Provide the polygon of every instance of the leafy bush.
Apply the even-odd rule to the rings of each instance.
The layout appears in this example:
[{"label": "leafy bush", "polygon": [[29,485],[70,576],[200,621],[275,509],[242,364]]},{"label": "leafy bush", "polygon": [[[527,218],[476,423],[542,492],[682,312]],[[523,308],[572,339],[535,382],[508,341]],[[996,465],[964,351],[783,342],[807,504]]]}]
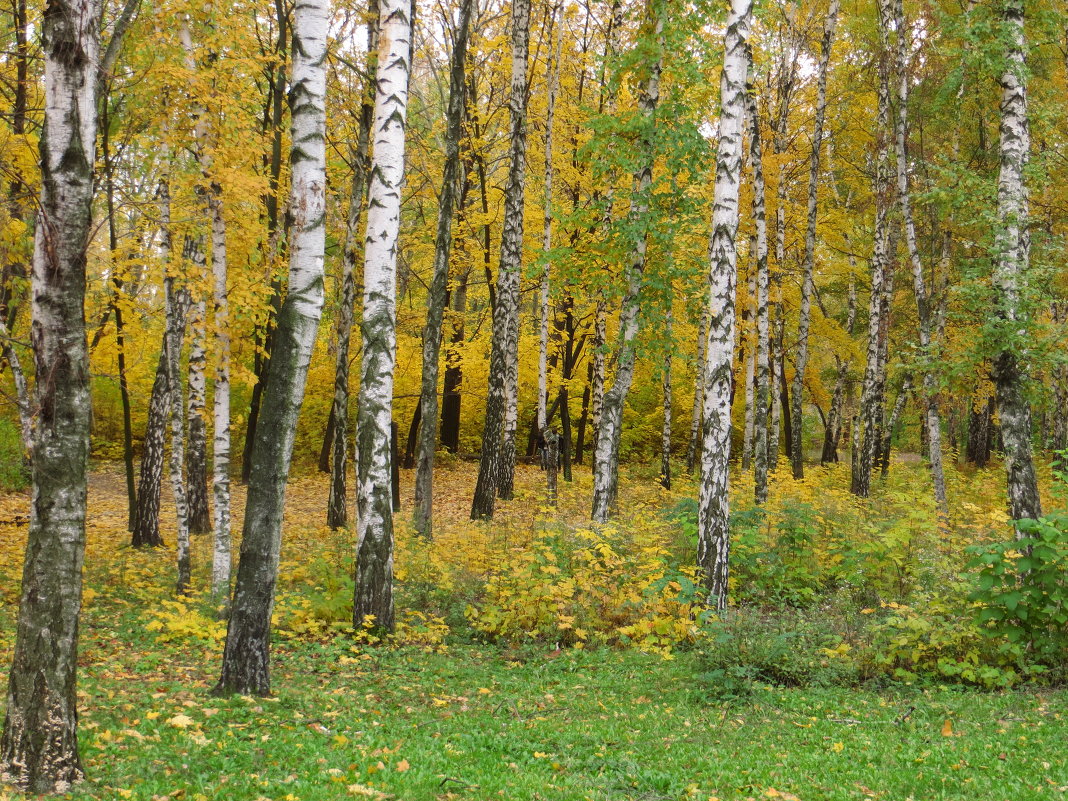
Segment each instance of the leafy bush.
[{"label": "leafy bush", "polygon": [[696,630],[692,619],[697,593],[692,570],[688,574],[672,571],[667,560],[666,538],[653,531],[643,531],[641,536],[612,527],[601,529],[548,529],[537,534],[531,545],[515,549],[503,569],[488,580],[483,601],[468,608],[467,615],[473,626],[483,633],[510,640],[536,639],[581,647],[590,642],[635,646],[643,649],[665,651],[692,638]]},{"label": "leafy bush", "polygon": [[1022,520],[1017,523],[1022,538],[1008,542],[972,546],[967,549],[974,557],[969,566],[978,569],[976,587],[971,597],[979,603],[978,619],[987,635],[998,638],[1026,651],[1029,659],[1047,667],[1062,666],[1068,654],[1068,513],[1055,513],[1037,520]]},{"label": "leafy bush", "polygon": [[788,687],[839,686],[856,684],[858,676],[851,657],[851,646],[825,622],[798,612],[764,615],[752,610],[738,609],[720,618],[711,618],[703,627],[697,648],[701,682],[715,698],[748,697],[758,685],[769,684]]}]

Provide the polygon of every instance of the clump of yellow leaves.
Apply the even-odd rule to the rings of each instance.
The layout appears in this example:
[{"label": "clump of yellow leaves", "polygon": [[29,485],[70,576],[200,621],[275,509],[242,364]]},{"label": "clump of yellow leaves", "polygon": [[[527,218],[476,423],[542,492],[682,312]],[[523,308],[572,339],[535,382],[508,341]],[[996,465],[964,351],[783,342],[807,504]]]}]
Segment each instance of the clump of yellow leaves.
[{"label": "clump of yellow leaves", "polygon": [[529,546],[515,548],[503,569],[488,580],[483,602],[467,607],[467,617],[478,630],[510,640],[539,639],[580,648],[588,643],[631,646],[664,652],[696,635],[693,577],[673,571],[668,561],[667,537],[662,520],[650,518],[645,525],[591,529],[548,528],[537,534]]}]

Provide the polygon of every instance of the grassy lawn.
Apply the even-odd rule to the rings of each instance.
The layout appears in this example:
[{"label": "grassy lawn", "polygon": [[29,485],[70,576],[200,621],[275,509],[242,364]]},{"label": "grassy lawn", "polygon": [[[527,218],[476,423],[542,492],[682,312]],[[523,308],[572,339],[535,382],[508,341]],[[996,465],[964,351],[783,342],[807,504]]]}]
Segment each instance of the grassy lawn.
[{"label": "grassy lawn", "polygon": [[1058,799],[1068,794],[1068,697],[1063,693],[989,693],[905,688],[883,693],[852,690],[764,690],[745,702],[710,702],[690,655],[670,659],[620,651],[516,652],[491,647],[457,646],[437,654],[411,648],[348,658],[348,645],[300,646],[277,651],[275,699],[214,699],[208,694],[217,666],[216,653],[176,652],[150,666],[138,649],[116,640],[113,658],[84,672],[83,749],[89,780],[71,797],[81,799],[227,798],[314,801],[353,797],[509,799],[730,799],[791,797],[803,799]]}]

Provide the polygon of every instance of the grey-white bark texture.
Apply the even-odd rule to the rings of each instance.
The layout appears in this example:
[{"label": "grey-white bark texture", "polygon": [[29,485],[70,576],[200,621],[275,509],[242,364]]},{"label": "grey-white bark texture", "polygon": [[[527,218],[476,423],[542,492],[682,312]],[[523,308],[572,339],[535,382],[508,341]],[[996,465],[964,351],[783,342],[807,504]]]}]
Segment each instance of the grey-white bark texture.
[{"label": "grey-white bark texture", "polygon": [[749,160],[753,179],[752,211],[755,233],[755,251],[751,256],[755,272],[756,357],[755,366],[753,450],[754,454],[754,501],[759,506],[767,501],[768,483],[769,404],[771,400],[769,309],[770,275],[769,276],[763,153],[755,84],[751,83],[747,88],[747,102],[750,156]]},{"label": "grey-white bark texture", "polygon": [[213,341],[216,361],[213,400],[213,488],[214,514],[211,592],[215,601],[226,601],[229,595],[231,572],[230,451],[230,341],[227,285],[226,230],[221,190],[214,184],[210,190],[208,202],[212,223],[213,318]]},{"label": "grey-white bark texture", "polygon": [[206,413],[207,381],[207,308],[205,294],[208,283],[208,274],[205,248],[199,244],[189,251],[189,257],[193,264],[192,300],[190,326],[192,336],[187,364],[188,378],[187,424],[188,429],[185,465],[187,481],[190,532],[203,535],[212,529],[207,490],[207,436]]},{"label": "grey-white bark texture", "polygon": [[14,651],[9,675],[5,721],[0,739],[0,778],[30,793],[64,792],[83,775],[78,753],[76,673],[85,535],[86,479],[89,450],[90,406],[89,368],[84,315],[87,252],[92,222],[94,144],[96,132],[96,70],[99,57],[99,0],[51,0],[41,18],[45,112],[40,144],[42,184],[32,264],[32,334],[39,413],[34,433],[33,490]]},{"label": "grey-white bark texture", "polygon": [[460,152],[465,98],[466,58],[468,35],[474,8],[474,0],[462,0],[453,41],[453,50],[450,62],[450,84],[448,105],[446,113],[445,163],[439,202],[432,283],[427,298],[427,318],[423,336],[421,403],[421,425],[419,433],[413,520],[416,531],[427,538],[432,537],[433,476],[438,430],[438,379],[450,257],[452,249],[452,227],[461,171]]},{"label": "grey-white bark texture", "polygon": [[1024,172],[1029,157],[1030,137],[1028,117],[1025,55],[1024,0],[1005,0],[1002,10],[1003,37],[1006,43],[1005,68],[1000,80],[1002,88],[1000,134],[1001,164],[998,183],[998,229],[995,244],[997,259],[993,279],[1003,349],[993,358],[993,375],[1004,451],[1010,512],[1014,520],[1040,518],[1041,507],[1031,442],[1031,411],[1024,390],[1026,362],[1026,320],[1020,297],[1027,282],[1029,267],[1028,203]]},{"label": "grey-white bark texture", "polygon": [[889,70],[888,55],[884,49],[879,58],[877,89],[876,161],[873,182],[873,193],[875,197],[875,215],[865,370],[862,389],[859,425],[861,429],[860,445],[852,461],[851,492],[860,497],[869,497],[871,476],[881,440],[883,395],[886,376],[882,356],[882,333],[889,280],[888,235],[888,220],[891,202],[888,196],[890,190],[889,171],[890,110]]},{"label": "grey-white bark texture", "polygon": [[737,231],[739,219],[739,192],[743,161],[742,152],[746,110],[746,84],[748,69],[748,38],[752,12],[752,0],[732,0],[726,26],[714,192],[709,280],[709,322],[705,376],[702,469],[699,493],[697,562],[710,605],[722,612],[727,606],[730,544],[728,495],[731,417],[730,405],[735,321],[735,291],[737,275]]},{"label": "grey-white bark texture", "polygon": [[756,271],[754,261],[756,246],[755,234],[750,237],[749,260],[746,279],[747,290],[742,318],[744,359],[744,397],[745,405],[741,465],[743,472],[749,470],[752,464],[755,417],[754,405],[756,332],[749,323],[752,319],[755,304],[756,286]]},{"label": "grey-white bark texture", "polygon": [[604,396],[593,452],[593,480],[592,521],[606,523],[616,500],[618,485],[618,458],[624,406],[633,380],[635,361],[635,340],[637,335],[649,229],[651,221],[652,174],[656,152],[656,111],[659,100],[663,50],[663,30],[666,11],[653,0],[646,4],[647,23],[651,25],[655,50],[648,65],[648,74],[638,98],[638,106],[642,119],[638,141],[637,168],[633,177],[634,189],[628,215],[628,235],[631,239],[625,276],[626,288],[620,312],[618,342],[615,355],[616,371],[612,384]]},{"label": "grey-white bark texture", "polygon": [[393,382],[396,340],[396,269],[404,164],[408,87],[411,65],[412,6],[409,0],[382,0],[380,7],[377,88],[373,129],[374,137],[365,240],[361,378],[357,414],[357,545],[353,621],[357,628],[372,618],[375,628],[393,630],[393,507],[391,433]]},{"label": "grey-white bark texture", "polygon": [[167,376],[170,405],[171,443],[170,476],[176,511],[177,578],[176,587],[177,594],[183,594],[188,590],[191,578],[189,510],[183,468],[185,457],[185,399],[182,389],[180,361],[186,314],[190,301],[188,292],[184,289],[176,289],[174,276],[167,275],[164,282],[165,300],[167,307]]},{"label": "grey-white bark texture", "polygon": [[330,418],[333,422],[330,494],[328,499],[327,525],[332,528],[341,528],[348,525],[347,474],[349,447],[349,402],[350,346],[357,290],[356,276],[360,250],[360,221],[362,216],[370,167],[369,163],[371,128],[373,123],[376,88],[379,9],[378,0],[369,0],[367,26],[367,78],[365,83],[349,198],[345,245],[343,253],[341,299],[336,326],[337,345],[336,349],[334,394]]},{"label": "grey-white bark texture", "polygon": [[[929,360],[934,356],[932,352],[934,321],[930,295],[927,288],[912,209],[907,148],[909,87],[910,77],[907,67],[908,42],[902,0],[880,0],[880,17],[884,30],[888,30],[891,19],[896,36],[896,62],[898,85],[895,136],[897,191],[912,276],[917,310],[919,342],[923,358]],[[923,411],[924,421],[928,436],[929,460],[935,499],[942,529],[946,531],[949,521],[949,510],[944,472],[941,439],[941,421],[938,399],[937,379],[933,365],[928,364],[922,371],[923,396],[926,407]]]},{"label": "grey-white bark texture", "polygon": [[826,104],[827,75],[840,3],[839,0],[831,0],[824,25],[817,75],[817,94],[808,187],[806,231],[797,341],[795,356],[795,371],[791,395],[792,441],[791,463],[794,478],[804,478],[803,430],[804,381],[808,360],[808,348],[811,319],[811,301],[814,288],[816,235],[818,208],[818,189]]},{"label": "grey-white bark texture", "polygon": [[329,0],[303,0],[294,9],[293,35],[290,215],[292,219],[288,291],[279,314],[263,398],[263,406],[253,445],[240,555],[217,695],[234,693],[264,695],[270,692],[269,653],[271,618],[281,542],[285,493],[295,432],[323,304],[325,232],[325,140],[326,48],[330,13]]},{"label": "grey-white bark texture", "polygon": [[512,0],[512,72],[509,104],[511,125],[510,131],[509,169],[505,190],[504,218],[493,317],[488,389],[478,477],[472,504],[471,519],[492,518],[497,494],[505,484],[509,485],[514,472],[515,396],[512,379],[518,368],[519,296],[522,261],[526,156],[527,76],[530,18],[530,0]]}]

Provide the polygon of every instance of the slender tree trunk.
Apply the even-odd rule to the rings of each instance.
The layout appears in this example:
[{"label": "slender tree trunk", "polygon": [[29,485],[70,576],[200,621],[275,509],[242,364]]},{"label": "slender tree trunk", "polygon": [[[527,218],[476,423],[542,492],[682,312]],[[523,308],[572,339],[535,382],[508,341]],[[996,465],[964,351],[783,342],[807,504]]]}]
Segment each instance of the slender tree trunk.
[{"label": "slender tree trunk", "polygon": [[596,302],[594,317],[594,324],[593,353],[591,365],[590,384],[591,398],[590,419],[592,431],[591,436],[591,452],[596,442],[601,422],[604,400],[607,362],[605,351],[607,343],[607,303],[601,295]]},{"label": "slender tree trunk", "polygon": [[702,311],[698,329],[697,357],[695,367],[695,384],[694,401],[691,416],[691,427],[686,459],[688,473],[692,474],[699,457],[702,426],[702,420],[705,360],[707,341],[707,334],[709,315],[707,308]]},{"label": "slender tree trunk", "polygon": [[212,269],[214,281],[214,345],[216,364],[213,399],[213,474],[214,530],[211,594],[216,601],[227,601],[229,596],[231,572],[230,452],[230,341],[227,285],[226,228],[220,189],[213,184],[208,200],[212,219]]},{"label": "slender tree trunk", "polygon": [[755,362],[756,332],[752,323],[756,291],[756,282],[755,257],[756,247],[755,234],[750,237],[749,260],[746,285],[747,289],[744,305],[741,314],[739,337],[744,357],[744,416],[741,461],[742,472],[748,471],[752,465],[754,428],[755,424],[754,394],[755,388]]},{"label": "slender tree trunk", "polygon": [[411,59],[412,10],[408,0],[380,0],[379,50],[373,152],[364,254],[363,344],[357,422],[357,547],[353,621],[357,628],[370,619],[381,630],[393,630],[393,464],[391,424],[396,338],[396,264],[404,167],[406,117]]},{"label": "slender tree trunk", "polygon": [[792,390],[792,440],[791,458],[794,477],[799,479],[804,477],[803,430],[803,399],[804,381],[808,360],[808,344],[811,319],[811,300],[814,288],[816,231],[818,208],[818,192],[824,123],[826,111],[826,93],[827,75],[839,8],[839,0],[831,0],[824,26],[817,77],[817,96],[808,189],[806,234],[799,318],[798,340],[795,355],[795,371]]},{"label": "slender tree trunk", "polygon": [[755,231],[755,250],[751,257],[755,273],[756,352],[755,357],[755,383],[753,404],[754,502],[758,505],[766,504],[768,491],[769,406],[772,400],[769,329],[769,299],[770,283],[768,256],[764,177],[763,172],[763,151],[755,85],[751,81],[747,93],[747,112],[753,188],[752,212]]},{"label": "slender tree trunk", "polygon": [[[101,141],[108,226],[109,251],[111,258],[111,296],[110,307],[115,319],[116,339],[116,355],[123,425],[123,449],[128,511],[127,522],[128,530],[133,532],[137,525],[137,503],[132,435],[132,418],[126,360],[126,337],[120,297],[124,290],[124,276],[117,261],[119,257],[114,184],[114,165],[110,143],[109,98],[105,88],[101,108]],[[108,81],[100,81],[102,87],[108,86]]]},{"label": "slender tree trunk", "polygon": [[186,464],[190,532],[194,534],[203,534],[212,530],[207,497],[207,435],[206,418],[207,316],[205,293],[207,282],[206,251],[199,243],[190,253],[194,268],[194,282],[191,326],[192,338],[187,366],[188,374],[188,405],[187,410],[188,426]]},{"label": "slender tree trunk", "polygon": [[530,19],[530,0],[512,0],[512,73],[510,101],[511,128],[509,157],[510,163],[505,193],[505,209],[493,320],[488,393],[478,476],[471,511],[472,519],[492,518],[497,494],[503,489],[509,494],[514,467],[515,405],[513,375],[518,366],[519,281],[522,268],[523,224],[526,156],[527,72]]},{"label": "slender tree trunk", "polygon": [[671,308],[669,304],[665,326],[665,341],[669,344],[664,357],[662,374],[663,421],[661,443],[661,484],[667,491],[671,489],[672,414],[672,377],[671,372],[672,364],[673,332]]},{"label": "slender tree trunk", "polygon": [[263,695],[270,692],[269,653],[270,627],[281,542],[281,528],[287,479],[298,417],[323,304],[325,232],[325,60],[330,11],[328,0],[305,0],[294,9],[294,41],[290,212],[293,216],[287,294],[278,317],[274,344],[253,451],[239,562],[217,694],[237,693]]},{"label": "slender tree trunk", "polygon": [[912,375],[905,375],[902,384],[883,433],[876,464],[880,467],[883,478],[888,475],[893,437],[900,418],[906,404],[908,396],[912,389]]},{"label": "slender tree trunk", "polygon": [[997,260],[993,280],[996,304],[995,314],[1003,327],[1002,341],[1006,343],[993,360],[992,376],[994,380],[1001,437],[1004,449],[1010,512],[1013,519],[1038,519],[1041,515],[1041,504],[1031,444],[1031,410],[1025,394],[1026,362],[1019,354],[1026,346],[1026,319],[1021,308],[1021,296],[1027,284],[1029,267],[1028,200],[1024,172],[1028,159],[1030,143],[1026,85],[1024,7],[1023,0],[1005,0],[1002,10],[1003,40],[1006,47],[1005,68],[1000,80],[1002,88],[1000,136],[1001,164],[998,183],[998,229],[995,247]]},{"label": "slender tree trunk", "polygon": [[136,548],[149,547],[161,547],[164,543],[159,531],[159,516],[162,473],[165,460],[165,436],[170,407],[170,400],[167,369],[167,342],[169,331],[165,330],[162,340],[160,356],[151,392],[146,430],[144,435],[137,496],[137,510],[131,545]]},{"label": "slender tree trunk", "polygon": [[[838,463],[838,451],[844,414],[845,393],[851,359],[842,357],[836,354],[836,378],[830,407],[827,417],[827,422],[821,460],[821,464]],[[846,324],[845,329],[847,334],[852,340],[855,325],[857,302],[857,296],[855,280],[851,271],[849,281]],[[850,256],[851,269],[855,266]]]},{"label": "slender tree trunk", "polygon": [[452,319],[450,323],[451,332],[449,346],[446,351],[442,398],[440,439],[442,447],[452,453],[458,452],[459,444],[463,373],[461,349],[465,339],[464,315],[466,311],[468,272],[464,271],[460,276],[456,287],[452,292]]},{"label": "slender tree trunk", "polygon": [[465,102],[465,70],[468,36],[475,0],[462,0],[457,27],[454,33],[450,72],[450,86],[446,120],[445,164],[439,200],[433,276],[427,299],[427,319],[423,334],[422,377],[420,404],[422,425],[419,433],[417,470],[415,479],[413,524],[417,532],[427,538],[433,537],[433,478],[435,451],[437,443],[438,403],[437,391],[440,356],[450,257],[452,249],[452,233],[454,210],[460,179],[460,143]]},{"label": "slender tree trunk", "polygon": [[722,611],[727,607],[730,544],[728,492],[731,418],[730,396],[735,320],[735,294],[737,274],[737,232],[739,216],[739,192],[743,161],[742,155],[746,110],[746,85],[748,70],[748,39],[753,0],[733,0],[726,24],[724,64],[721,79],[721,98],[713,208],[709,306],[709,324],[704,401],[704,441],[698,517],[698,548],[697,561],[710,606]]},{"label": "slender tree trunk", "polygon": [[[930,294],[927,290],[912,211],[907,150],[909,85],[910,79],[907,68],[908,43],[905,32],[905,19],[901,0],[880,0],[880,14],[886,39],[892,16],[897,38],[898,104],[895,135],[897,191],[912,274],[917,309],[919,341],[923,356],[929,359],[934,355],[932,351],[934,323]],[[948,533],[949,511],[943,464],[941,437],[941,421],[937,393],[937,379],[931,367],[923,370],[922,380],[925,409],[924,420],[928,443],[929,461],[935,498],[943,532]],[[888,460],[884,460],[884,471],[888,469]]]},{"label": "slender tree trunk", "polygon": [[882,356],[882,334],[885,323],[885,304],[889,279],[890,256],[888,252],[889,176],[889,144],[890,108],[888,54],[880,54],[877,97],[876,169],[873,184],[876,208],[871,265],[871,292],[869,305],[866,361],[861,400],[860,421],[862,428],[859,449],[853,463],[851,492],[860,497],[869,497],[872,471],[877,458],[882,436],[882,401],[884,390],[885,374]]},{"label": "slender tree trunk", "polygon": [[371,0],[368,4],[367,35],[367,79],[365,84],[349,199],[345,245],[342,264],[342,294],[336,329],[337,339],[334,392],[327,437],[332,449],[331,479],[326,524],[331,528],[342,528],[348,524],[347,490],[349,404],[350,347],[357,290],[356,276],[359,259],[360,225],[369,174],[370,141],[374,115],[375,86],[377,77],[378,26],[379,0]]},{"label": "slender tree trunk", "polygon": [[92,227],[93,171],[96,130],[96,72],[99,53],[98,27],[101,11],[98,0],[54,0],[48,4],[41,23],[46,105],[40,147],[42,185],[33,259],[32,290],[33,343],[40,409],[34,434],[33,493],[13,658],[9,676],[5,722],[0,740],[0,778],[30,793],[66,792],[83,774],[78,753],[76,675],[85,532],[86,478],[89,449],[90,405],[89,369],[84,314],[87,251]]},{"label": "slender tree trunk", "polygon": [[[287,93],[287,53],[291,32],[289,28],[289,8],[283,0],[275,0],[275,18],[278,26],[274,57],[276,61],[271,72],[268,101],[270,112],[264,119],[265,134],[270,133],[271,147],[269,162],[269,189],[263,198],[267,219],[265,253],[269,267],[272,271],[281,245],[281,228],[288,228],[287,224],[280,225],[281,219],[279,199],[283,161],[283,123]],[[261,343],[257,333],[257,345],[262,345],[262,350],[257,350],[254,364],[255,382],[253,386],[242,459],[242,483],[248,483],[252,464],[251,456],[255,441],[264,387],[274,340],[274,330],[282,305],[283,286],[280,277],[271,277],[272,292],[270,308]]]},{"label": "slender tree trunk", "polygon": [[655,56],[648,65],[649,73],[637,104],[643,119],[638,144],[638,168],[634,176],[635,189],[629,211],[629,226],[632,239],[626,274],[627,289],[622,302],[619,325],[619,341],[616,352],[616,373],[611,388],[605,393],[594,448],[594,478],[592,512],[593,522],[603,523],[607,521],[615,504],[618,488],[618,458],[624,408],[633,379],[636,356],[634,344],[637,335],[648,235],[651,224],[652,175],[656,148],[656,111],[659,99],[663,49],[664,13],[650,0],[646,7],[646,14],[654,28]]}]

